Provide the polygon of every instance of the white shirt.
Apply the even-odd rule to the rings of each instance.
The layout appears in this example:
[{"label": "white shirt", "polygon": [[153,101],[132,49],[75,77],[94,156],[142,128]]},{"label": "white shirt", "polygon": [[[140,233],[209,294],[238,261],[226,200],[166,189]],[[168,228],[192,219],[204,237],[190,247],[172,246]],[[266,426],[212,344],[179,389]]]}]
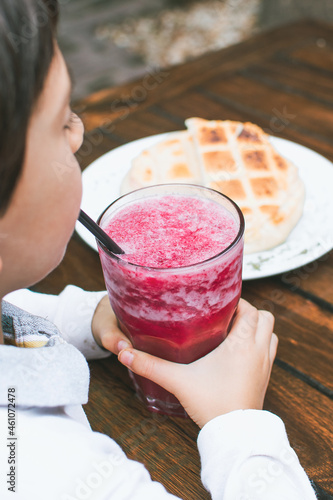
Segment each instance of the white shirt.
[{"label": "white shirt", "polygon": [[[89,376],[85,360],[73,347],[58,340],[54,346],[29,349],[0,345],[0,498],[20,500],[166,500],[176,497],[167,492],[161,484],[152,481],[144,466],[128,459],[115,441],[109,437],[92,431],[82,409],[88,394]],[[202,467],[202,481],[214,500],[314,500],[316,496],[306,475],[289,443],[283,422],[277,416],[265,411],[246,410],[232,412],[209,421],[199,433],[198,444]],[[105,292],[88,292],[70,285],[58,296],[36,294],[25,290],[8,295],[5,300],[53,322],[59,329],[63,338],[76,347],[90,360],[105,357],[109,354],[95,344],[91,331],[91,319],[96,306]],[[16,385],[15,430],[16,440],[11,440],[8,434],[8,390]],[[12,472],[15,494],[10,489],[11,466],[16,468]],[[11,451],[15,456],[15,465],[10,465]],[[16,370],[19,363],[25,370]]]}]

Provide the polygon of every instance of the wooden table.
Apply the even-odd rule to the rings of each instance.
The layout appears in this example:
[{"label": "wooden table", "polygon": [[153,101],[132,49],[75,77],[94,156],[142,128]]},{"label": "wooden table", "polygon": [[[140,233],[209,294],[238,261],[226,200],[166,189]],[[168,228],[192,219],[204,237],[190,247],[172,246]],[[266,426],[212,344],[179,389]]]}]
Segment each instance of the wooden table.
[{"label": "wooden table", "polygon": [[[87,131],[84,145],[78,156],[83,168],[99,156],[120,145],[145,136],[184,128],[184,119],[191,116],[213,119],[251,120],[271,133],[305,145],[333,160],[333,27],[313,22],[303,22],[257,36],[243,43],[202,57],[192,62],[164,71],[147,73],[142,79],[119,88],[109,89],[90,96],[75,107],[83,117]],[[243,297],[261,308],[271,309],[276,316],[276,332],[280,338],[279,349],[265,403],[265,408],[279,415],[285,422],[291,443],[315,486],[321,499],[333,498],[333,431],[332,427],[333,405],[333,252],[315,262],[283,275],[243,283]],[[85,408],[94,430],[108,434],[122,446],[129,457],[143,462],[155,480],[161,481],[172,493],[189,500],[210,498],[199,480],[199,459],[196,446],[197,426],[190,421],[153,415],[136,399],[126,371],[114,357],[90,363],[91,378],[90,401]],[[74,234],[65,258],[59,268],[34,289],[57,294],[69,282],[90,290],[103,289],[104,285],[98,255]],[[332,214],[327,214],[330,225]]]}]

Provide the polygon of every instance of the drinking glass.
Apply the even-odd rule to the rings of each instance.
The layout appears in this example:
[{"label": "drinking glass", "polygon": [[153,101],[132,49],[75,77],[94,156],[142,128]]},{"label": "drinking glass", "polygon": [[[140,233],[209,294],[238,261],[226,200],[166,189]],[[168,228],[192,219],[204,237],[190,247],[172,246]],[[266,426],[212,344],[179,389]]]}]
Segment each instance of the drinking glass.
[{"label": "drinking glass", "polygon": [[[133,264],[108,251],[97,241],[106,286],[111,304],[122,330],[128,337],[135,348],[177,363],[190,363],[205,355],[218,346],[227,336],[241,294],[244,227],[244,219],[241,211],[233,201],[219,192],[203,187],[185,184],[163,184],[136,190],[117,199],[102,213],[98,220],[99,226],[105,229],[116,212],[126,205],[152,197],[171,195],[189,196],[209,200],[223,206],[237,222],[238,232],[232,243],[224,250],[205,261],[184,267],[172,268],[154,268]],[[154,383],[129,371],[137,394],[151,411],[176,416],[186,416],[186,412],[174,396]]]}]

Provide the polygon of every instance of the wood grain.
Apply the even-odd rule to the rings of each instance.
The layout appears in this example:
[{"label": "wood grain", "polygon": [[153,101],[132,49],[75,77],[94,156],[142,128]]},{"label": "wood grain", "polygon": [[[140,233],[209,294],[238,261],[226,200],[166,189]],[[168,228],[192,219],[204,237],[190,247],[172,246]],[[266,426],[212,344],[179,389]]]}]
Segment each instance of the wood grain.
[{"label": "wood grain", "polygon": [[327,393],[333,397],[333,365],[332,361],[333,343],[333,318],[331,313],[322,309],[310,300],[306,300],[301,296],[280,285],[276,282],[263,280],[259,287],[247,282],[243,287],[243,297],[260,309],[270,310],[276,318],[275,331],[279,338],[278,358],[308,377],[308,380],[316,381],[327,389]]},{"label": "wood grain", "polygon": [[[259,35],[227,49],[209,54],[183,65],[149,75],[121,87],[101,91],[76,104],[75,109],[81,113],[86,126],[85,142],[78,156],[83,169],[99,156],[120,145],[146,136],[184,128],[184,120],[190,116],[253,121],[271,133],[305,145],[333,160],[333,28],[316,22],[303,22]],[[318,487],[318,499],[333,498],[332,469],[333,430],[332,426],[333,400],[333,253],[329,252],[317,261],[279,276],[244,283],[242,296],[259,307],[273,311],[276,317],[275,329],[280,339],[278,353],[264,407],[277,414],[284,420],[291,442],[308,474]],[[154,479],[162,482],[169,491],[185,499],[209,499],[201,484],[199,474],[200,465],[196,446],[197,428],[191,421],[151,415],[135,397],[126,370],[113,358],[91,362],[91,384],[90,399],[86,409],[94,430],[105,433],[116,439],[130,457],[144,463]],[[89,290],[103,289],[104,285],[98,255],[75,235],[70,241],[64,262],[47,278],[33,288],[48,293],[57,293],[70,282]]]},{"label": "wood grain", "polygon": [[198,429],[196,425],[189,420],[168,417],[151,413],[145,409],[141,402],[136,397],[126,370],[114,357],[113,357],[102,361],[90,363],[91,371],[91,387],[89,404],[85,408],[89,419],[93,424],[93,429],[107,434],[114,438],[122,447],[130,458],[141,461],[146,466],[153,479],[168,485],[168,490],[172,493],[188,500],[195,498],[205,499],[210,497],[202,486],[200,480],[200,466],[196,443]]}]

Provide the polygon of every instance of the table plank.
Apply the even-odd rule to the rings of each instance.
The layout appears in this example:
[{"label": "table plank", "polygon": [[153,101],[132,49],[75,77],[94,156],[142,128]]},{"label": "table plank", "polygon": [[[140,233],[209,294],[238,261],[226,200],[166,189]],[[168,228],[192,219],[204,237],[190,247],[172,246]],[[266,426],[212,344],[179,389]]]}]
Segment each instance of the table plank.
[{"label": "table plank", "polygon": [[289,52],[290,56],[294,62],[301,62],[307,64],[308,67],[316,70],[317,74],[319,69],[324,73],[333,75],[333,52],[332,33],[325,32],[322,37],[317,38],[311,43],[304,44],[304,46],[293,49]]},{"label": "table plank", "polygon": [[[205,93],[209,92],[210,98],[222,102],[226,99],[231,100],[239,106],[251,111],[254,117],[258,117],[264,119],[269,120],[269,130],[274,135],[278,135],[283,129],[283,125],[289,129],[296,129],[306,131],[306,135],[311,135],[321,141],[329,141],[333,131],[332,114],[332,110],[328,109],[326,105],[320,102],[311,100],[301,95],[291,94],[275,88],[267,86],[264,82],[258,81],[254,84],[251,80],[240,74],[236,74],[224,79],[216,79],[209,82],[205,87]],[[279,122],[277,126],[275,122]]]},{"label": "table plank", "polygon": [[[294,141],[312,149],[325,156],[332,161],[333,153],[330,133],[320,130],[320,134],[308,131],[305,127],[298,123],[292,105],[293,99],[292,95],[280,102],[279,108],[275,106],[273,96],[268,89],[266,93],[266,109],[262,109],[260,94],[257,98],[256,107],[251,102],[251,94],[249,90],[249,98],[247,103],[242,103],[238,96],[242,91],[241,87],[233,95],[221,94],[199,87],[183,96],[179,96],[172,99],[166,100],[159,104],[149,108],[156,114],[160,114],[179,124],[179,128],[185,128],[182,124],[187,117],[197,116],[207,119],[228,119],[242,121],[251,121],[262,127],[267,133]],[[243,85],[256,87],[255,83],[246,81]],[[232,78],[229,83],[230,88],[234,87]],[[135,114],[130,118],[135,121]]]},{"label": "table plank", "polygon": [[304,296],[318,303],[323,303],[329,311],[333,312],[333,289],[332,285],[333,281],[333,251],[330,251],[319,259],[304,266],[284,274],[280,277],[281,281],[292,291],[296,291],[304,294]]},{"label": "table plank", "polygon": [[130,458],[141,461],[147,467],[153,479],[167,485],[170,492],[179,496],[183,499],[190,500],[194,498],[206,499],[211,498],[201,485],[200,478],[200,462],[196,446],[197,426],[190,420],[157,415],[148,411],[136,397],[126,369],[113,357],[102,361],[90,363],[92,388],[90,392],[89,403],[84,407],[89,419],[93,424],[93,429],[107,434],[114,438],[124,450]]},{"label": "table plank", "polygon": [[[196,498],[209,498],[201,487],[198,477],[199,469],[199,460],[196,445],[197,428],[192,422],[177,418],[159,416],[149,413],[135,396],[125,369],[114,358],[90,363],[91,371],[91,389],[89,403],[84,407],[89,419],[93,424],[93,430],[111,435],[124,449],[129,457],[142,461],[146,466],[154,479],[166,484],[170,478],[169,491],[185,499],[193,499],[193,491],[202,492]],[[331,473],[331,452],[333,445],[333,435],[331,423],[333,408],[333,401],[306,384],[275,364],[265,403],[265,409],[277,414],[284,420],[291,443],[297,453],[302,464],[310,476],[323,490],[333,493],[333,487]],[[167,471],[173,471],[169,479]],[[186,461],[182,459],[185,455]]]},{"label": "table plank", "polygon": [[140,79],[122,86],[103,90],[81,100],[75,108],[84,114],[85,127],[90,130],[100,126],[102,121],[111,122],[117,119],[125,119],[131,114],[137,112],[146,107],[165,99],[172,98],[206,82],[214,76],[223,75],[271,57],[272,53],[287,51],[290,52],[291,48],[306,48],[309,44],[316,45],[318,38],[326,38],[332,40],[332,33],[329,26],[313,21],[307,21],[273,30],[268,33],[262,33],[248,40],[222,50],[207,54],[184,65],[177,66],[157,72],[153,79],[149,76],[149,72]]},{"label": "table plank", "polygon": [[260,62],[260,63],[247,66],[239,70],[240,74],[254,82],[258,81],[264,83],[269,87],[275,88],[291,95],[295,94],[304,96],[309,99],[317,102],[324,103],[328,108],[332,109],[333,105],[332,95],[333,85],[333,73],[321,73],[316,71],[303,64],[295,64],[295,60],[289,57],[282,57],[275,55],[271,58]]},{"label": "table plank", "polygon": [[301,296],[292,292],[277,281],[267,279],[261,281],[260,286],[256,286],[256,283],[244,282],[242,296],[260,309],[270,310],[276,318],[275,331],[279,338],[278,358],[285,364],[299,372],[299,376],[303,375],[308,382],[317,386],[318,390],[324,391],[333,398],[333,366],[332,362],[333,342],[333,317],[331,313],[323,309],[311,301],[305,299]]},{"label": "table plank", "polygon": [[[75,109],[82,114],[87,130],[84,145],[78,156],[83,169],[99,156],[120,145],[146,136],[184,128],[184,120],[191,116],[215,119],[251,120],[272,133],[307,146],[333,160],[332,80],[333,28],[320,23],[303,22],[264,33],[227,49],[206,55],[187,64],[150,74],[126,85],[96,93],[77,103]],[[315,262],[276,277],[243,283],[243,296],[259,307],[272,310],[276,316],[276,330],[280,339],[278,353],[264,407],[278,414],[285,422],[291,442],[307,472],[320,489],[318,499],[333,498],[332,470],[333,466],[332,453],[333,442],[332,415],[333,370],[332,363],[333,251]],[[122,446],[131,458],[141,461],[147,466],[153,478],[164,483],[171,492],[185,499],[209,499],[200,482],[199,473],[200,466],[196,446],[197,427],[191,421],[151,415],[134,395],[126,370],[113,358],[90,363],[91,371],[90,401],[85,408],[94,430],[110,435]],[[93,291],[105,288],[98,255],[74,235],[70,242],[64,261],[52,274],[33,288],[48,293],[59,293],[69,282]]]},{"label": "table plank", "polygon": [[333,401],[319,392],[311,388],[305,383],[279,367],[275,364],[273,370],[273,374],[266,397],[265,408],[280,416],[285,423],[288,435],[292,446],[295,450],[301,463],[310,477],[314,481],[327,493],[333,494],[332,461],[333,437],[332,425]]}]

